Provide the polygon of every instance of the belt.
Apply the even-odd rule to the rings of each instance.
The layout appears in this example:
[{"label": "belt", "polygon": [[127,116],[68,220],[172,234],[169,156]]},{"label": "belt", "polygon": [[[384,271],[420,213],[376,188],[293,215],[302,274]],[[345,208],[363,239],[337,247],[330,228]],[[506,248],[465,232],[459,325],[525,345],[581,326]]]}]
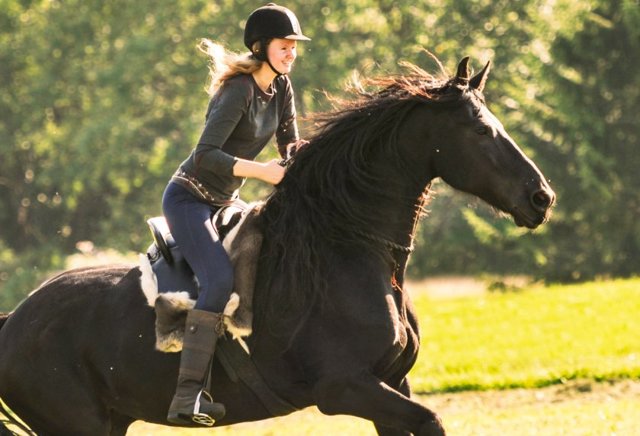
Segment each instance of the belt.
[{"label": "belt", "polygon": [[201,199],[214,206],[224,206],[232,204],[236,198],[225,200],[216,199],[202,184],[198,179],[181,170],[177,170],[172,177],[171,181],[184,187]]}]

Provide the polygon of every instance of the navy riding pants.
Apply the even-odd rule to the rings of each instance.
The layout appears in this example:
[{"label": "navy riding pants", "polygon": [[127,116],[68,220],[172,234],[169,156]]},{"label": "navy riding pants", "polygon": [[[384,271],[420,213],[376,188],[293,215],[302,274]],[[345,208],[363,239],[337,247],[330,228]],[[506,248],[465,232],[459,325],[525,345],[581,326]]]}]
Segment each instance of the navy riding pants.
[{"label": "navy riding pants", "polygon": [[188,263],[194,272],[199,282],[199,292],[195,307],[196,309],[219,313],[223,311],[233,289],[233,268],[216,230],[211,221],[211,217],[219,209],[202,201],[184,187],[176,183],[170,182],[165,190],[162,202],[163,212],[171,232],[176,242]]}]

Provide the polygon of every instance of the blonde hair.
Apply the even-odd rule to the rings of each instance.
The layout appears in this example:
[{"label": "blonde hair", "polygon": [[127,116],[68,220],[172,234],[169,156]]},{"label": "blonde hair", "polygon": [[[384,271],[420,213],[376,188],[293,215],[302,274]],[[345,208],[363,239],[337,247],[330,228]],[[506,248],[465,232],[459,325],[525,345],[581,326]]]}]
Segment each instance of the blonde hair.
[{"label": "blonde hair", "polygon": [[223,46],[208,39],[202,39],[198,45],[199,50],[206,54],[209,58],[209,76],[210,82],[206,89],[209,95],[213,95],[218,88],[223,84],[225,80],[240,74],[251,74],[260,68],[263,62],[255,58],[249,53],[239,54],[226,50]]}]

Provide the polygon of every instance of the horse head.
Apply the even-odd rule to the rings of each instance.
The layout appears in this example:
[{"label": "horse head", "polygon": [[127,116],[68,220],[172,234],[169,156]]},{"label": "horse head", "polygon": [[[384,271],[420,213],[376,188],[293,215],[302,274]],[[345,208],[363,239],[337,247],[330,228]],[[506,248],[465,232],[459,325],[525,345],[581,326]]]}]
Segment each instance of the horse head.
[{"label": "horse head", "polygon": [[[441,104],[419,105],[411,112],[409,122],[413,119],[413,141],[405,141],[405,149],[409,154],[407,161],[418,162],[428,168],[428,179],[439,177],[454,188],[477,196],[496,208],[511,215],[517,225],[535,228],[548,220],[551,208],[555,201],[555,194],[536,165],[527,157],[501,123],[487,107],[482,93],[490,68],[489,61],[478,74],[470,77],[468,63],[470,58],[466,57],[459,63],[456,75],[447,82],[436,102]],[[421,146],[416,146],[419,137]]]}]

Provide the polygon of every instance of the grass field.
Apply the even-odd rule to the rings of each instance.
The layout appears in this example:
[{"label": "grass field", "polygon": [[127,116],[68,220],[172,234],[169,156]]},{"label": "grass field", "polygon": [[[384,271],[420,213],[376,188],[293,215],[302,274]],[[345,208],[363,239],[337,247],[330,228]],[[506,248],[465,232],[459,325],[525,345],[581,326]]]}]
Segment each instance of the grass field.
[{"label": "grass field", "polygon": [[419,314],[422,333],[422,347],[418,361],[411,373],[413,391],[420,392],[497,389],[520,387],[539,387],[574,379],[607,380],[619,378],[640,378],[640,279],[597,282],[567,286],[531,287],[518,292],[496,293],[450,299],[432,299],[427,293],[414,290],[414,303]]}]

